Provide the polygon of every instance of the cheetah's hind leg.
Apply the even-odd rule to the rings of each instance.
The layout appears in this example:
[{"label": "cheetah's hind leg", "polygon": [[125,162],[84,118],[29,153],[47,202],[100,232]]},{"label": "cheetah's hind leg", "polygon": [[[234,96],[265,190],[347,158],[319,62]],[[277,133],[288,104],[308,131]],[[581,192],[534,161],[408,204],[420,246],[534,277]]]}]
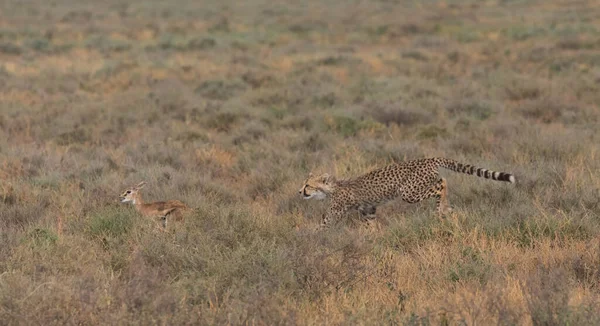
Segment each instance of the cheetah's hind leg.
[{"label": "cheetah's hind leg", "polygon": [[434,185],[430,190],[432,194],[436,199],[436,209],[439,217],[442,218],[448,214],[452,211],[452,207],[449,205],[447,197],[447,183],[445,178],[440,178]]},{"label": "cheetah's hind leg", "polygon": [[440,178],[429,188],[420,196],[418,196],[417,202],[431,197],[436,197],[436,208],[437,214],[439,218],[443,218],[452,211],[452,207],[448,204],[447,193],[447,183],[445,178]]}]

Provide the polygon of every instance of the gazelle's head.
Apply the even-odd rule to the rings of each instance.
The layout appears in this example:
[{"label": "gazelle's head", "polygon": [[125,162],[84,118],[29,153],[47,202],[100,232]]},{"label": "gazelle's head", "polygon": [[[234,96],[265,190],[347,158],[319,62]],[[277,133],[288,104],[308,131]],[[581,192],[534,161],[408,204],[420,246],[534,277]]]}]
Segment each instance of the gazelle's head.
[{"label": "gazelle's head", "polygon": [[299,192],[303,197],[305,199],[313,199],[322,200],[326,198],[328,193],[332,193],[334,186],[335,178],[326,173],[319,175],[314,175],[310,173]]},{"label": "gazelle's head", "polygon": [[121,202],[125,203],[126,202],[131,202],[134,204],[136,203],[136,199],[138,198],[138,191],[144,187],[146,183],[143,181],[137,185],[133,187],[129,188],[122,193],[119,198]]}]

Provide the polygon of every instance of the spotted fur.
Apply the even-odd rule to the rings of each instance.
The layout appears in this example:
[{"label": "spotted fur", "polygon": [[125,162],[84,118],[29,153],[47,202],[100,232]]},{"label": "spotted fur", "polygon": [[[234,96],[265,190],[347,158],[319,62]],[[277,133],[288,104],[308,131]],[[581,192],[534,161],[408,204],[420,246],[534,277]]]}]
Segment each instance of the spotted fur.
[{"label": "spotted fur", "polygon": [[426,158],[392,164],[352,179],[338,180],[326,173],[317,176],[310,174],[299,192],[307,199],[321,199],[330,198],[330,204],[323,218],[322,225],[327,225],[332,221],[340,218],[349,210],[358,210],[365,219],[374,219],[376,212],[376,207],[398,197],[409,203],[416,203],[431,197],[435,197],[438,214],[442,215],[451,210],[447,200],[447,184],[445,178],[441,178],[438,171],[440,167],[454,171],[494,180],[514,183],[517,179],[510,173],[492,171],[444,158]]}]

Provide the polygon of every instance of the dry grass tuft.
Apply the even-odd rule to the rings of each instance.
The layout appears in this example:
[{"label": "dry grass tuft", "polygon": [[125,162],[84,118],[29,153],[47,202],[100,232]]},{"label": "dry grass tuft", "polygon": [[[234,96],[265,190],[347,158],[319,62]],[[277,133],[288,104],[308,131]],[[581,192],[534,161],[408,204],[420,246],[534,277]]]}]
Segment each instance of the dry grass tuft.
[{"label": "dry grass tuft", "polygon": [[[590,2],[526,1],[475,2],[466,0],[418,3],[379,1],[349,4],[343,1],[311,2],[160,2],[155,0],[125,4],[66,1],[29,1],[0,9],[0,324],[361,324],[407,324],[596,325],[600,323],[600,177],[598,122],[600,118],[599,8]],[[302,201],[297,192],[309,171],[352,177],[387,163],[428,156],[444,156],[479,166],[516,173],[516,185],[501,184],[448,172],[449,199],[456,209],[446,221],[435,218],[431,201],[412,206],[398,201],[380,208],[377,225],[365,229],[355,214],[329,230],[314,233],[327,203]],[[195,209],[186,220],[163,233],[153,221],[138,216],[131,206],[118,203],[119,191],[144,179],[151,185],[143,194],[149,200],[180,199]]]}]

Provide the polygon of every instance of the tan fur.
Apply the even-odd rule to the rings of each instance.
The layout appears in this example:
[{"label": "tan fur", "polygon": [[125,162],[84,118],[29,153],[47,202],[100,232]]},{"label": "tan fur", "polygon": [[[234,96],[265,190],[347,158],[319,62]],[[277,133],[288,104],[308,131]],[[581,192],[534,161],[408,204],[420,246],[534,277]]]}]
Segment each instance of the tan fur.
[{"label": "tan fur", "polygon": [[167,221],[167,217],[173,218],[177,221],[183,221],[186,212],[191,209],[184,203],[178,200],[159,201],[159,202],[144,203],[140,191],[145,186],[146,182],[141,182],[136,186],[125,190],[120,197],[120,202],[132,202],[135,208],[142,216],[152,218],[161,218],[163,222],[163,227],[166,227]]},{"label": "tan fur", "polygon": [[514,183],[516,178],[511,174],[502,172],[497,172],[464,164],[445,158],[427,158],[392,164],[352,179],[344,180],[338,180],[326,173],[316,176],[311,173],[300,190],[305,199],[321,199],[330,198],[330,205],[323,217],[322,225],[327,225],[333,220],[340,218],[345,212],[354,209],[359,211],[365,220],[375,219],[376,206],[399,197],[409,203],[415,203],[431,197],[436,197],[438,214],[442,216],[451,210],[447,197],[447,183],[445,179],[440,177],[438,170],[442,167],[457,172],[474,175],[485,178]]}]

